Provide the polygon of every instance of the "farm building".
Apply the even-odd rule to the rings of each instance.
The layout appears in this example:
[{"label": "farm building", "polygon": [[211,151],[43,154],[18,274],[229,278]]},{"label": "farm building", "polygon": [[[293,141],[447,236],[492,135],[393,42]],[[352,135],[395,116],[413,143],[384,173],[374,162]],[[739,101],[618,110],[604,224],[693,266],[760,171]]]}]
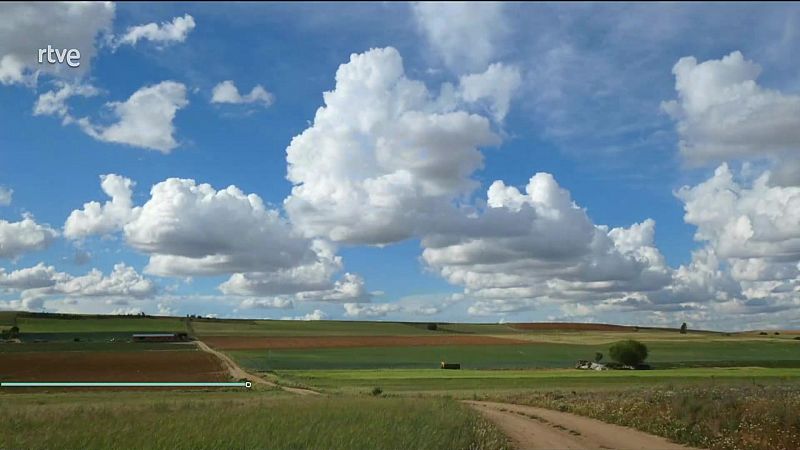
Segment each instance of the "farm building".
[{"label": "farm building", "polygon": [[187,333],[150,333],[146,334],[133,334],[131,339],[135,342],[175,342],[188,341],[189,339]]}]

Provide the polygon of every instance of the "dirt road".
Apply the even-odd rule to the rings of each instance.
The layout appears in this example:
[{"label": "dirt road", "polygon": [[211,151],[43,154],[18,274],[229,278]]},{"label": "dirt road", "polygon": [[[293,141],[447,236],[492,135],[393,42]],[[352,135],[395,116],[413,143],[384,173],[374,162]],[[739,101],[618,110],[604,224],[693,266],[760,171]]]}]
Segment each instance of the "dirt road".
[{"label": "dirt road", "polygon": [[227,369],[233,379],[238,380],[245,379],[250,381],[255,384],[265,385],[266,386],[277,387],[285,391],[301,395],[321,395],[319,392],[307,389],[297,388],[282,386],[264,379],[263,378],[249,373],[236,364],[232,359],[223,353],[215,350],[210,347],[202,341],[196,340],[199,349],[213,355],[220,360]]},{"label": "dirt road", "polygon": [[502,403],[475,401],[466,401],[469,405],[480,412],[510,438],[515,448],[522,450],[545,449],[582,449],[598,450],[603,449],[626,450],[692,450],[692,448],[670,442],[664,438],[652,435],[629,428],[611,424],[589,418],[542,408]]}]

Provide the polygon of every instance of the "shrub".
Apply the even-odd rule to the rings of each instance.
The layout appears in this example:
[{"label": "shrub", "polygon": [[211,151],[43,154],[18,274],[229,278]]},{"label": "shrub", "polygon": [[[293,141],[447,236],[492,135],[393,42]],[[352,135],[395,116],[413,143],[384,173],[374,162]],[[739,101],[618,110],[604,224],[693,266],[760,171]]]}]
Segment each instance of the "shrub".
[{"label": "shrub", "polygon": [[438,327],[437,323],[428,323],[426,328],[430,331],[435,331],[439,328]]},{"label": "shrub", "polygon": [[2,333],[2,339],[15,339],[19,337],[19,329],[17,326],[13,326],[9,329],[3,329],[1,335]]},{"label": "shrub", "polygon": [[603,358],[603,354],[600,352],[596,352],[595,357],[594,359],[596,363],[599,363]]},{"label": "shrub", "polygon": [[687,324],[685,322],[681,325],[680,329],[680,333],[682,334],[686,334],[687,332]]},{"label": "shrub", "polygon": [[768,333],[766,332],[761,331],[763,332],[759,332],[759,335],[763,335],[764,336],[768,335]]},{"label": "shrub", "polygon": [[372,395],[375,396],[380,396],[383,392],[381,388],[379,387],[374,387],[371,392]]},{"label": "shrub", "polygon": [[643,363],[648,355],[648,350],[646,346],[640,342],[635,340],[624,340],[616,343],[610,347],[609,352],[611,358],[620,363],[634,367]]}]

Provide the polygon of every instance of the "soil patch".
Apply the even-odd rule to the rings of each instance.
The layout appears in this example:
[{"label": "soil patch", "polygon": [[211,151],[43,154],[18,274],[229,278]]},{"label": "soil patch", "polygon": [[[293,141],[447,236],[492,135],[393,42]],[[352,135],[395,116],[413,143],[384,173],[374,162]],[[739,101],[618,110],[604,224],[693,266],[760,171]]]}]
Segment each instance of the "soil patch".
[{"label": "soil patch", "polygon": [[143,351],[139,352],[26,352],[0,353],[0,381],[54,382],[110,382],[114,381],[125,382],[206,382],[229,381],[227,371],[213,355],[199,351]]}]

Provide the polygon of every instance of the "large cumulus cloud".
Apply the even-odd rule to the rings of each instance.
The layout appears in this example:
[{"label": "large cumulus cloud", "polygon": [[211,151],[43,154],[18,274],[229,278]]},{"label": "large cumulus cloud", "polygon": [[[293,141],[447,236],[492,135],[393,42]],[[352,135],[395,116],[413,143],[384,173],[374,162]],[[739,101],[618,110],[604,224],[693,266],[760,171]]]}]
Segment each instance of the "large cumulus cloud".
[{"label": "large cumulus cloud", "polygon": [[335,89],[324,94],[325,105],[317,110],[312,126],[294,138],[287,149],[288,179],[295,185],[283,204],[293,223],[308,236],[323,236],[333,241],[357,244],[385,244],[409,238],[421,227],[434,220],[453,197],[470,192],[477,185],[469,176],[484,163],[478,147],[499,143],[499,138],[492,132],[489,120],[482,116],[443,107],[421,82],[410,79],[405,75],[402,58],[394,48],[385,48],[352,55],[349,62],[340,66],[337,72]]},{"label": "large cumulus cloud", "polygon": [[781,162],[774,174],[775,180],[785,184],[800,184],[800,96],[785,93],[759,85],[757,80],[762,70],[758,64],[745,58],[741,52],[735,51],[720,59],[699,62],[693,57],[683,57],[675,64],[673,71],[678,99],[663,103],[662,107],[677,121],[677,128],[680,138],[680,152],[691,163],[711,163],[745,159],[767,159]]}]

